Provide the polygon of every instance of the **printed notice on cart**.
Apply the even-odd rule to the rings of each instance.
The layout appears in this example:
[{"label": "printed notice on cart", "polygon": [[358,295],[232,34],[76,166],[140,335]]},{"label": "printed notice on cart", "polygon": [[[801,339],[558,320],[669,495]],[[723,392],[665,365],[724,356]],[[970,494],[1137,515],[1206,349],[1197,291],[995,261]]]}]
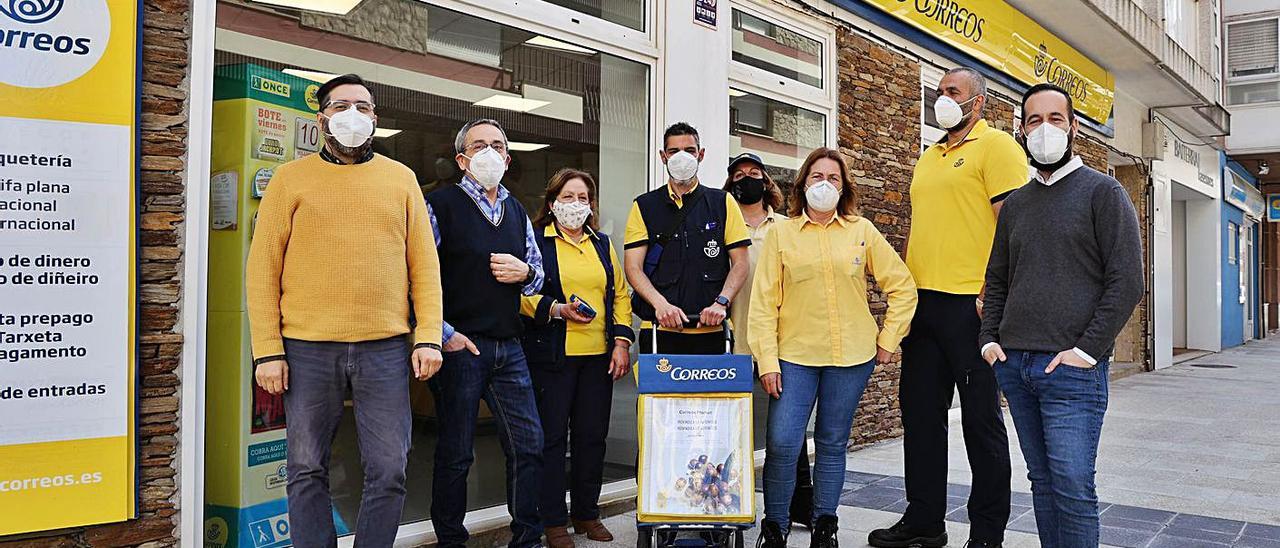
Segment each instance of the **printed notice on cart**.
[{"label": "printed notice on cart", "polygon": [[134,434],[136,307],[136,156],[139,4],[112,0],[0,2],[0,28],[23,39],[8,42],[0,59],[0,202],[0,418],[0,535],[127,520],[135,515],[135,441]]},{"label": "printed notice on cart", "polygon": [[753,456],[751,438],[751,400],[749,394],[738,397],[645,396],[643,404],[640,512],[645,515],[668,516],[677,520],[715,520],[754,516]]}]

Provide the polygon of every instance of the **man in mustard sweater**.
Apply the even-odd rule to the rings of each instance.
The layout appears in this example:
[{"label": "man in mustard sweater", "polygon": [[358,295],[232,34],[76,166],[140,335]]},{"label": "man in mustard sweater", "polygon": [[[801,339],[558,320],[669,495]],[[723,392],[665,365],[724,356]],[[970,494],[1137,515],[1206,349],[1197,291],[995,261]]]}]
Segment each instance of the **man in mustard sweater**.
[{"label": "man in mustard sweater", "polygon": [[357,544],[366,547],[392,547],[405,497],[405,473],[411,433],[409,371],[424,381],[441,368],[442,302],[440,267],[427,210],[412,170],[371,150],[376,115],[371,91],[357,75],[336,77],[318,89],[319,123],[326,137],[322,152],[279,166],[262,201],[247,264],[246,285],[256,380],[269,394],[283,394],[288,424],[287,491],[292,543],[301,548],[336,547],[328,473],[330,450],[349,390],[352,399],[365,478],[356,532]]}]

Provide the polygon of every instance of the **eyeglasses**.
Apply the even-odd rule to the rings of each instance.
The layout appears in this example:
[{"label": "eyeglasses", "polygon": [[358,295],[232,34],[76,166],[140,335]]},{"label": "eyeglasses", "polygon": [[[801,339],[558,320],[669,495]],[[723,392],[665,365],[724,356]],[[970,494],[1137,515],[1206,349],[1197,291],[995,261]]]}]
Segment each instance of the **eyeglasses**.
[{"label": "eyeglasses", "polygon": [[346,111],[354,106],[358,112],[368,115],[374,114],[376,106],[372,103],[364,101],[358,101],[354,102],[342,100],[336,100],[329,102],[324,109],[337,113]]},{"label": "eyeglasses", "polygon": [[507,150],[507,144],[502,142],[487,143],[483,141],[475,141],[466,147],[469,156],[473,156],[487,148],[492,148],[500,154],[505,154]]}]

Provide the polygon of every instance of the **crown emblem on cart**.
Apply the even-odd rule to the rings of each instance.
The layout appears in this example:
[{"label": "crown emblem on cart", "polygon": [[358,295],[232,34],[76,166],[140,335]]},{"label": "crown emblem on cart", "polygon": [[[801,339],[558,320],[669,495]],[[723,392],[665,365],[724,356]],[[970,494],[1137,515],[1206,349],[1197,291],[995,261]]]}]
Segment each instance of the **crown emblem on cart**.
[{"label": "crown emblem on cart", "polygon": [[656,367],[659,372],[664,373],[668,373],[672,370],[672,366],[670,362],[667,358],[661,358],[657,363]]}]

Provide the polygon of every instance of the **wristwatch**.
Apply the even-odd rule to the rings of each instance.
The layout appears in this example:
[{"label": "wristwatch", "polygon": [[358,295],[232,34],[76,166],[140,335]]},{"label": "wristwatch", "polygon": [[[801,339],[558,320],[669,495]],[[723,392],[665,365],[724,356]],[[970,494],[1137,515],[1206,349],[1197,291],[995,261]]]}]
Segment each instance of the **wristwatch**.
[{"label": "wristwatch", "polygon": [[714,302],[728,308],[730,304],[730,300],[722,294],[716,297]]},{"label": "wristwatch", "polygon": [[526,263],[527,269],[528,267],[528,272],[524,281],[522,282],[526,285],[532,282],[536,278],[536,273],[531,264]]}]

